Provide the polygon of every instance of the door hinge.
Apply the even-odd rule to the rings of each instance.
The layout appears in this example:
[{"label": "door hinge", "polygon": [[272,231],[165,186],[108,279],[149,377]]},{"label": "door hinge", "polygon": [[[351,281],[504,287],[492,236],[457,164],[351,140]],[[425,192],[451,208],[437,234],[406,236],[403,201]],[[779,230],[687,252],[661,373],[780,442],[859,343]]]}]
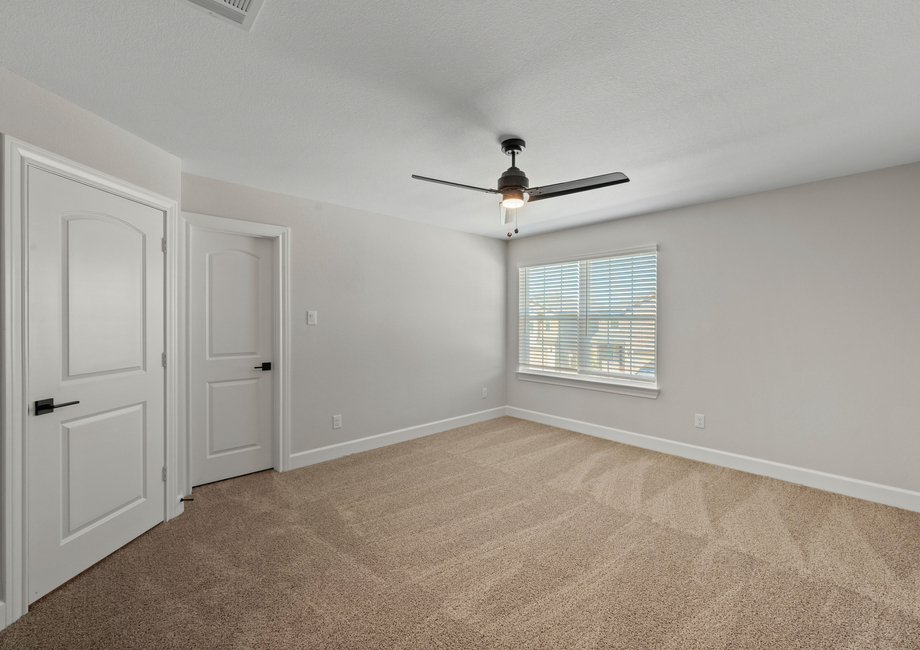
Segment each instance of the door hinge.
[{"label": "door hinge", "polygon": [[167,250],[167,242],[166,238],[162,238],[161,243],[162,241],[162,251],[165,253]]},{"label": "door hinge", "polygon": [[162,481],[164,481],[164,483],[167,479],[167,468],[164,466],[162,469]]},{"label": "door hinge", "polygon": [[163,367],[167,367],[167,357],[165,352],[163,352],[161,356],[161,362]]}]

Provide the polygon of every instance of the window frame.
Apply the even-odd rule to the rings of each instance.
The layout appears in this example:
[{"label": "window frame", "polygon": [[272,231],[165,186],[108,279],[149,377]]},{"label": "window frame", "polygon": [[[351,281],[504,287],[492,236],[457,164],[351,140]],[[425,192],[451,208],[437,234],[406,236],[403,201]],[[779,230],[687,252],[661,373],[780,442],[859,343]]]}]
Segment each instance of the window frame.
[{"label": "window frame", "polygon": [[[555,385],[654,399],[660,394],[659,379],[658,335],[659,331],[658,289],[660,276],[658,272],[658,245],[631,248],[517,263],[519,283],[518,288],[518,367],[515,373],[517,380]],[[656,294],[654,339],[655,359],[655,380],[633,380],[622,377],[607,377],[585,374],[581,371],[545,370],[525,366],[521,364],[521,327],[523,315],[520,308],[523,287],[520,283],[521,270],[528,268],[629,256],[654,253],[656,257],[656,275],[655,282]],[[583,304],[584,296],[579,296],[579,304]],[[579,349],[581,346],[581,332],[579,331]],[[579,285],[583,283],[583,278],[579,277]],[[579,312],[579,325],[582,317]]]}]

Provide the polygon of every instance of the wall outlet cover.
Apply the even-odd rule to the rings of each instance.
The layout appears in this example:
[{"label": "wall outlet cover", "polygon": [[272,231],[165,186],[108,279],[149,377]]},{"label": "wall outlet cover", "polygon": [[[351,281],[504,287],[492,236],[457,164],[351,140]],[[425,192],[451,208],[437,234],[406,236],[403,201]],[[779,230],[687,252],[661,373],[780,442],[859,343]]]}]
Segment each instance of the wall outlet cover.
[{"label": "wall outlet cover", "polygon": [[694,422],[696,428],[705,428],[705,416],[701,414],[696,414]]},{"label": "wall outlet cover", "polygon": [[333,429],[337,429],[342,428],[342,416],[340,415],[334,415],[333,418]]}]

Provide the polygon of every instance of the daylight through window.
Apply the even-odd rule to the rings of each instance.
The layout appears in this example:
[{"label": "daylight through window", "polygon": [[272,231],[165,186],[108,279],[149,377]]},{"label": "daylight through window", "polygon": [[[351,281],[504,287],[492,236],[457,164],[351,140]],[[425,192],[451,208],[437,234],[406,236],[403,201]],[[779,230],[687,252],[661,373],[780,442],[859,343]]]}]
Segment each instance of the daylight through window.
[{"label": "daylight through window", "polygon": [[657,251],[650,249],[604,257],[520,268],[520,338],[519,361],[521,369],[654,383],[656,379],[657,354],[656,345],[657,309]]}]

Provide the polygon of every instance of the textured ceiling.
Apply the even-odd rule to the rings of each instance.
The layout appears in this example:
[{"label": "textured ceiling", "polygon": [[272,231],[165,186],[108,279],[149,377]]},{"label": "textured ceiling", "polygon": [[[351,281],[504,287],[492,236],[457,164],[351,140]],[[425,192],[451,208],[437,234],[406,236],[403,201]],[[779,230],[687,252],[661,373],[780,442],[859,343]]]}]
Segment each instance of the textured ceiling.
[{"label": "textured ceiling", "polygon": [[518,162],[536,186],[621,170],[632,183],[535,203],[520,210],[523,235],[775,188],[920,160],[920,4],[914,0],[755,1],[673,0],[643,3],[614,0],[429,2],[267,0],[249,34],[174,0],[123,1],[3,0],[0,4],[0,65],[179,156],[189,173],[502,238],[496,197],[412,180],[412,173],[490,188],[510,162],[497,145],[503,135],[523,136],[528,146]]}]

